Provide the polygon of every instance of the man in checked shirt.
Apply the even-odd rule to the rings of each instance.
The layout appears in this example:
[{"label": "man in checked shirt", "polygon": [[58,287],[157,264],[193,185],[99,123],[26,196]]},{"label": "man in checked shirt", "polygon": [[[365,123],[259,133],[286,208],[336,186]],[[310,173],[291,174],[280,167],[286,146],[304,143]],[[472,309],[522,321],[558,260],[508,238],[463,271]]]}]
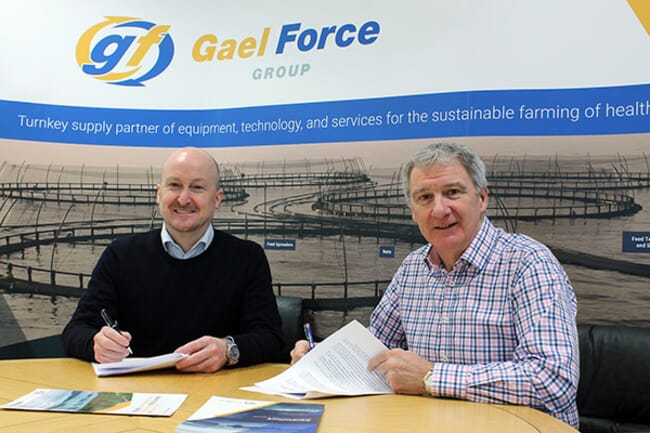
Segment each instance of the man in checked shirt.
[{"label": "man in checked shirt", "polygon": [[[395,392],[457,398],[478,402],[524,405],[540,409],[578,429],[576,395],[579,377],[579,359],[576,320],[577,304],[573,289],[563,268],[546,246],[524,235],[508,233],[493,226],[485,214],[488,202],[488,190],[484,164],[472,150],[460,144],[439,143],[427,146],[415,154],[404,166],[402,175],[404,191],[414,219],[428,244],[410,253],[402,263],[370,318],[370,331],[390,349],[370,361],[368,368],[383,374]],[[301,358],[308,350],[305,340],[298,342],[292,353],[292,363]]]}]

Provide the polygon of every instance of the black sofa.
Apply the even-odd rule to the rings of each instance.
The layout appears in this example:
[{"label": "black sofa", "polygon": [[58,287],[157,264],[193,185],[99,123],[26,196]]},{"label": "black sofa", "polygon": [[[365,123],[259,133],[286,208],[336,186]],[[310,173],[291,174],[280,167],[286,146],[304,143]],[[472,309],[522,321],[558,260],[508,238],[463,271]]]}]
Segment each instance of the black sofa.
[{"label": "black sofa", "polygon": [[580,379],[577,396],[577,402],[580,418],[580,432],[587,433],[646,432],[650,432],[650,328],[642,328],[619,326],[578,325],[580,356]]},{"label": "black sofa", "polygon": [[16,343],[9,345],[0,347],[0,360],[13,359],[38,358],[51,358],[66,357],[63,347],[60,334],[54,335]]},{"label": "black sofa", "polygon": [[277,362],[290,362],[290,352],[293,348],[296,341],[304,338],[303,333],[303,302],[302,298],[289,296],[276,296],[276,301],[282,321],[282,326],[285,342],[281,357]]}]

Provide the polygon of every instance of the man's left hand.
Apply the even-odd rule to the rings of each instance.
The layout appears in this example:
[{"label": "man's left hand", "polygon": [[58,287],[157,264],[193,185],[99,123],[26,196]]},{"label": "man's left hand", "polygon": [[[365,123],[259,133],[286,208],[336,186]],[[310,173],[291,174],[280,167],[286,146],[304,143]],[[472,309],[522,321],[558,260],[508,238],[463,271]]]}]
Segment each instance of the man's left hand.
[{"label": "man's left hand", "polygon": [[393,349],[380,354],[371,359],[368,365],[368,371],[376,370],[385,377],[391,387],[396,393],[403,394],[425,394],[426,392],[423,382],[423,378],[432,367],[433,363],[419,356],[413,352],[400,349]]},{"label": "man's left hand", "polygon": [[174,353],[183,353],[190,356],[181,360],[176,365],[176,370],[183,372],[208,373],[216,372],[227,364],[226,349],[227,349],[226,342],[222,339],[209,336],[203,336],[176,349]]}]

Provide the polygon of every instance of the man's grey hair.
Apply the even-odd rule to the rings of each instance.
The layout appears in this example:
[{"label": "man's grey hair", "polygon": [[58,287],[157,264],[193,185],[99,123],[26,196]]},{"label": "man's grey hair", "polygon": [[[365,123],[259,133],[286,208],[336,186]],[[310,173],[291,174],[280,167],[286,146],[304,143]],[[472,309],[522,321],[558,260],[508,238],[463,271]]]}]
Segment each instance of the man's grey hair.
[{"label": "man's grey hair", "polygon": [[460,162],[470,176],[479,195],[488,185],[484,163],[478,155],[472,150],[464,145],[456,143],[434,143],[426,146],[414,154],[405,164],[402,169],[402,186],[404,194],[408,203],[410,203],[410,175],[414,167],[429,167],[435,164],[448,165],[456,161]]}]

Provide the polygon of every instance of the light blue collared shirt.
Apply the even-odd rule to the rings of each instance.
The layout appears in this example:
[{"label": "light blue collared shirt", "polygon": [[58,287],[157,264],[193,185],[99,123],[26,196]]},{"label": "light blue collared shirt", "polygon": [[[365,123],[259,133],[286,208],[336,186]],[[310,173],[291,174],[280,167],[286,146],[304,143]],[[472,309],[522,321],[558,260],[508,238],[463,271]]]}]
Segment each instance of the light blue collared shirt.
[{"label": "light blue collared shirt", "polygon": [[169,255],[177,259],[184,260],[192,258],[197,256],[204,252],[210,245],[214,237],[214,231],[210,225],[204,234],[190,249],[186,254],[181,247],[175,242],[169,233],[164,222],[161,231],[161,238],[163,247]]}]

